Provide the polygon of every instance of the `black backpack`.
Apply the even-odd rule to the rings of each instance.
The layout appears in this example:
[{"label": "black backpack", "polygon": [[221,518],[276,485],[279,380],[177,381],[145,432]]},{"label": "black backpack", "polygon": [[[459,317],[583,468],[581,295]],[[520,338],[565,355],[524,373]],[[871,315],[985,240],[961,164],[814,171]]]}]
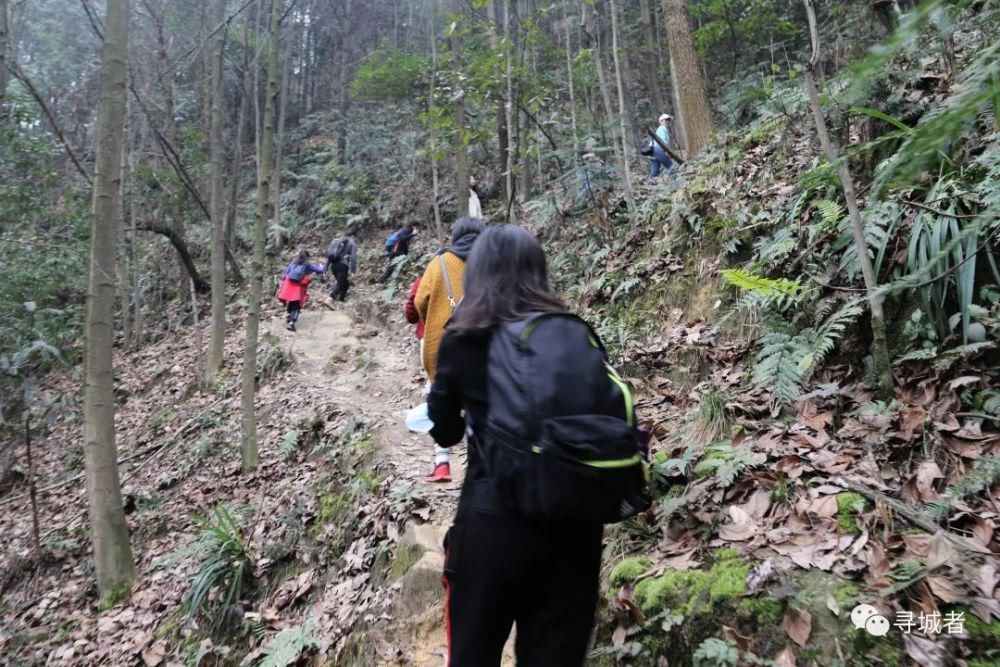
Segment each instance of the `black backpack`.
[{"label": "black backpack", "polygon": [[595,332],[585,321],[569,314],[538,314],[521,321],[496,327],[489,347],[488,382],[489,407],[481,454],[486,472],[503,504],[530,521],[547,524],[589,524],[618,522],[649,508],[647,464],[636,433],[631,393],[627,385],[607,362],[607,353]]},{"label": "black backpack", "polygon": [[332,242],[327,251],[327,257],[330,263],[340,262],[346,249],[348,240],[346,237]]}]

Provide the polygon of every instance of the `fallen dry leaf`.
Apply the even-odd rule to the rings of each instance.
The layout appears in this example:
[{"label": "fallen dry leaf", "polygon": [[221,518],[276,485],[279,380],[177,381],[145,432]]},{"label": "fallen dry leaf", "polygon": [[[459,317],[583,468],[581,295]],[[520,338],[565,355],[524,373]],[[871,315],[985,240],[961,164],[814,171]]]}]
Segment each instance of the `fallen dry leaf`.
[{"label": "fallen dry leaf", "polygon": [[779,667],[797,667],[797,663],[795,654],[791,646],[785,646],[787,647],[774,657],[774,663]]},{"label": "fallen dry leaf", "polygon": [[805,647],[811,634],[812,622],[812,618],[808,611],[800,610],[791,607],[786,610],[781,627],[792,640],[801,647]]},{"label": "fallen dry leaf", "polygon": [[948,654],[944,646],[933,641],[907,632],[903,637],[906,654],[922,667],[943,667],[949,663]]}]

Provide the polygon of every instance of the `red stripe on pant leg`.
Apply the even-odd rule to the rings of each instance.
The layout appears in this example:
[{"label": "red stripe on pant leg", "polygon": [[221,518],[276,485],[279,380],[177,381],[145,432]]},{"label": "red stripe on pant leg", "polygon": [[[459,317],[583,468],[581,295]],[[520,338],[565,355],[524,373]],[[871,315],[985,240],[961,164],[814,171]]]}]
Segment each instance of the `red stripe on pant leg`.
[{"label": "red stripe on pant leg", "polygon": [[[450,586],[446,575],[442,574],[441,580],[445,590],[445,596],[444,619],[446,634],[446,667],[451,664],[452,647],[451,626],[450,603]],[[447,568],[448,558],[448,551],[446,548],[445,553],[445,562]]]}]

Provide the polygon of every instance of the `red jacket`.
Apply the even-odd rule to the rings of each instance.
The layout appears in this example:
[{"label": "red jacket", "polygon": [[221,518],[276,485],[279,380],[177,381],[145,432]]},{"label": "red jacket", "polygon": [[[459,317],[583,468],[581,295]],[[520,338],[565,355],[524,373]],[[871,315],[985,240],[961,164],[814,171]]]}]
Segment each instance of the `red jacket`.
[{"label": "red jacket", "polygon": [[415,324],[415,334],[418,339],[423,339],[424,333],[424,324],[420,319],[415,304],[415,299],[420,283],[420,278],[417,278],[411,286],[404,307],[404,314],[408,323]]},{"label": "red jacket", "polygon": [[286,303],[292,301],[299,301],[302,308],[305,307],[307,296],[307,290],[308,286],[311,281],[311,276],[307,275],[299,282],[293,282],[286,276],[284,277],[279,291],[277,295],[278,300]]}]

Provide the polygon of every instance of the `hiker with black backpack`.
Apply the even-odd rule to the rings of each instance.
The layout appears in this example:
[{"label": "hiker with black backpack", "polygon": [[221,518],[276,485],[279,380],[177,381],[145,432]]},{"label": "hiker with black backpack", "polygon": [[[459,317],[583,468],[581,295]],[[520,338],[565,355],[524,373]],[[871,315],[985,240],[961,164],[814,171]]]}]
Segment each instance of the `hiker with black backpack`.
[{"label": "hiker with black backpack", "polygon": [[[424,324],[424,340],[422,350],[422,361],[428,380],[433,383],[435,376],[440,342],[445,331],[445,327],[463,296],[463,280],[466,260],[484,227],[482,220],[464,217],[454,223],[449,247],[436,255],[426,268],[421,278],[414,300],[415,306],[420,319]],[[451,482],[450,457],[448,449],[437,446],[434,457],[434,466],[430,474],[425,477],[425,481],[435,483]]]},{"label": "hiker with black backpack", "polygon": [[545,255],[538,241],[523,228],[505,225],[485,230],[472,249],[464,279],[464,299],[451,320],[440,347],[435,379],[428,401],[433,437],[440,446],[452,446],[469,435],[468,466],[454,521],[446,536],[444,576],[449,667],[492,667],[500,665],[504,644],[515,622],[518,667],[579,667],[584,661],[597,607],[603,524],[622,520],[648,508],[645,455],[628,387],[607,362],[607,355],[596,333],[584,321],[568,313],[562,300],[548,287]]},{"label": "hiker with black backpack", "polygon": [[330,294],[330,302],[337,300],[345,302],[350,284],[349,275],[357,272],[357,256],[358,248],[349,229],[345,236],[334,240],[327,249],[327,264],[326,269],[335,279],[335,284]]},{"label": "hiker with black backpack", "polygon": [[302,250],[286,268],[283,274],[283,280],[277,296],[278,300],[286,304],[286,328],[290,331],[295,331],[300,312],[305,305],[307,297],[307,290],[312,274],[324,275],[324,268],[308,261],[310,256],[308,251]]},{"label": "hiker with black backpack", "polygon": [[380,278],[380,282],[385,282],[392,273],[394,266],[394,260],[398,257],[409,254],[410,244],[418,235],[419,229],[424,225],[418,220],[413,220],[400,229],[394,232],[387,237],[385,241],[385,248],[387,255],[387,264]]}]

